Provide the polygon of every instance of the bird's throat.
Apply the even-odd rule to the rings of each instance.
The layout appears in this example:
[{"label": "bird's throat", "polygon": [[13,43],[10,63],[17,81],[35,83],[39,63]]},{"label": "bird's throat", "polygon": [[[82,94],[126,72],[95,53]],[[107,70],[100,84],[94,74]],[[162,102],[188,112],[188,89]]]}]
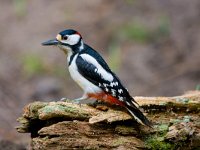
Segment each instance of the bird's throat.
[{"label": "bird's throat", "polygon": [[68,52],[66,49],[65,49],[62,48],[59,50],[63,51],[67,56]]},{"label": "bird's throat", "polygon": [[68,54],[69,52],[70,54],[71,49],[67,49],[60,46],[58,46],[61,51],[63,51],[67,56]]}]

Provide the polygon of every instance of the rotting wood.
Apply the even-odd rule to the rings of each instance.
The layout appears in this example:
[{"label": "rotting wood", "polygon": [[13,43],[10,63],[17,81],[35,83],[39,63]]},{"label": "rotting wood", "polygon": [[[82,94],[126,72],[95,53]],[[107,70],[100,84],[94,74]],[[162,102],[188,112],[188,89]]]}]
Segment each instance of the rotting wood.
[{"label": "rotting wood", "polygon": [[[69,102],[36,102],[28,104],[24,109],[24,115],[17,120],[22,124],[17,129],[18,132],[23,133],[31,133],[32,141],[31,143],[32,149],[68,149],[72,148],[89,149],[131,149],[152,148],[156,138],[157,145],[166,147],[171,146],[176,148],[184,145],[177,145],[172,141],[181,141],[185,140],[184,143],[189,144],[193,143],[196,147],[200,141],[199,139],[200,131],[200,121],[199,117],[200,111],[200,91],[191,91],[181,96],[171,97],[135,97],[135,99],[147,113],[147,117],[154,123],[154,129],[153,129],[137,124],[124,109],[114,106],[106,106],[109,108],[103,111],[91,106],[85,104],[79,105]],[[148,139],[152,136],[154,138],[153,142]],[[183,132],[178,132],[179,127]],[[185,132],[189,130],[193,132]]]}]

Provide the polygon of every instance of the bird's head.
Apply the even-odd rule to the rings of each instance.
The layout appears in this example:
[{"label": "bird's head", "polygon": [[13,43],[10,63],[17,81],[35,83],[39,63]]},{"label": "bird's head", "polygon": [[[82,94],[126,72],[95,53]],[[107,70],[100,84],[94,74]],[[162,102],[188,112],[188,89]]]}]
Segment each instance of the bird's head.
[{"label": "bird's head", "polygon": [[82,37],[79,32],[76,31],[72,29],[68,29],[63,31],[62,31],[58,34],[57,35],[55,39],[49,40],[45,42],[42,43],[43,46],[57,46],[66,53],[70,51],[73,52],[78,52],[82,50],[84,46],[82,39]]}]

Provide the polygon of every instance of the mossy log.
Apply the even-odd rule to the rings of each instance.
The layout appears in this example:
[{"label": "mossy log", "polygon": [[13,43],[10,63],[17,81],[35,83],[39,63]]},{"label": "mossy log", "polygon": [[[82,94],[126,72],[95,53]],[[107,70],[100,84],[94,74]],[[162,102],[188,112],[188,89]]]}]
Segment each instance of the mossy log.
[{"label": "mossy log", "polygon": [[159,148],[166,149],[171,149],[184,148],[184,145],[190,146],[190,149],[200,147],[200,91],[192,91],[181,96],[173,97],[135,97],[135,99],[143,109],[148,118],[155,124],[153,129],[143,126],[134,121],[128,113],[122,108],[118,106],[113,106],[101,104],[94,106],[83,104],[81,106],[70,101],[62,102],[61,101],[55,102],[39,102],[39,101],[31,103],[25,106],[23,116],[17,119],[21,125],[16,128],[19,133],[31,133],[31,149],[43,149],[41,150],[50,149],[98,149],[155,149]]}]

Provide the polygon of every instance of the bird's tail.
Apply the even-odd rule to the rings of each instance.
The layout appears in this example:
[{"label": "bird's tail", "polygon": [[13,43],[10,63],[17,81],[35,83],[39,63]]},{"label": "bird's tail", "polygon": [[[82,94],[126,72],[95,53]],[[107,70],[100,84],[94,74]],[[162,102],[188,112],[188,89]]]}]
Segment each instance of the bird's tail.
[{"label": "bird's tail", "polygon": [[130,103],[126,103],[126,108],[128,111],[134,118],[138,123],[148,126],[152,128],[152,124],[144,115],[139,109],[139,108],[134,105],[134,104],[133,102],[131,106]]}]

